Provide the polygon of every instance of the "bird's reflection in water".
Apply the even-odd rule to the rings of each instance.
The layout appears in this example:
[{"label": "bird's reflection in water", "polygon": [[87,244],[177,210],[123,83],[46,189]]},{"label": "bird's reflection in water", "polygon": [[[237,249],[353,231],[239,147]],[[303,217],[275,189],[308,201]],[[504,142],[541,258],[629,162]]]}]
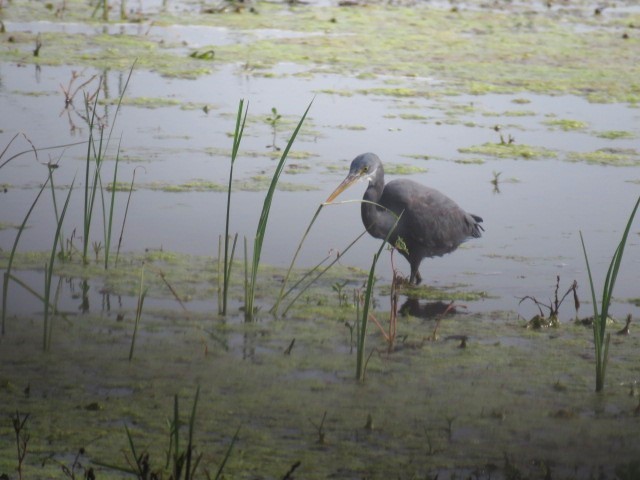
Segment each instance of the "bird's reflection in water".
[{"label": "bird's reflection in water", "polygon": [[400,314],[404,316],[409,315],[420,318],[427,319],[434,319],[446,314],[457,314],[456,306],[451,303],[447,303],[440,301],[426,301],[422,302],[417,298],[408,297],[407,299],[400,308]]}]

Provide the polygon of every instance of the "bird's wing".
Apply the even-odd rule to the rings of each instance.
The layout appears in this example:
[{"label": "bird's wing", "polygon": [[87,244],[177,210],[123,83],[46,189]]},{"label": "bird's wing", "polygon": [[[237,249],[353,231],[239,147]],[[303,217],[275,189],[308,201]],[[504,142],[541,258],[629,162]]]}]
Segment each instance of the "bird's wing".
[{"label": "bird's wing", "polygon": [[406,179],[391,181],[386,185],[380,202],[398,214],[404,211],[398,233],[408,244],[419,245],[429,251],[429,255],[441,255],[454,249],[461,243],[473,235],[477,229],[474,218],[463,210],[451,199],[439,191]]}]

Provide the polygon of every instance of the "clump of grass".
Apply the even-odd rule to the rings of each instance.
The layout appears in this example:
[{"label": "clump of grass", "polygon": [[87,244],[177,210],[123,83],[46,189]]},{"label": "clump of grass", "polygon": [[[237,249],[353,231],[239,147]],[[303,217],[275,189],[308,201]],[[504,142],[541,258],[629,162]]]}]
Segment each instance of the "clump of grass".
[{"label": "clump of grass", "polygon": [[[96,112],[102,80],[100,81],[96,92],[90,96],[85,93],[85,108],[87,112],[89,135],[85,164],[84,206],[83,211],[83,262],[87,264],[90,241],[90,234],[96,198],[99,190],[102,205],[103,229],[105,252],[105,269],[108,268],[109,255],[111,244],[112,224],[115,207],[115,197],[116,189],[111,189],[109,208],[106,207],[105,192],[102,182],[101,172],[121,105],[135,66],[135,61],[132,66],[119,98],[109,133],[105,136],[104,127],[98,124],[98,120]],[[117,185],[117,174],[120,157],[120,144],[116,155],[112,185]],[[99,128],[99,136],[94,132]]]},{"label": "clump of grass", "polygon": [[[116,467],[95,462],[103,466],[135,475],[139,480],[145,480],[164,477],[163,473],[168,473],[170,478],[176,480],[200,478],[196,473],[203,457],[203,453],[197,454],[194,439],[197,406],[201,387],[197,386],[196,391],[187,426],[187,443],[185,448],[181,448],[180,431],[184,425],[180,418],[179,400],[178,395],[174,395],[173,417],[168,420],[169,428],[168,443],[164,467],[158,468],[153,468],[149,454],[146,450],[139,452],[129,428],[125,425],[125,430],[128,442],[129,452],[124,454],[129,468]],[[217,480],[223,479],[223,471],[230,457],[234,446],[238,439],[239,431],[238,427],[214,476],[212,478],[205,468],[206,478]]]},{"label": "clump of grass", "polygon": [[610,333],[606,333],[606,328],[608,313],[612,300],[614,287],[621,263],[628,235],[636,213],[640,203],[640,197],[639,197],[631,213],[624,232],[611,260],[605,279],[604,285],[602,291],[602,298],[599,310],[596,295],[596,291],[593,282],[593,278],[583,237],[582,232],[580,232],[581,243],[587,268],[594,311],[593,331],[594,335],[594,344],[596,360],[596,370],[595,374],[596,380],[595,392],[601,392],[604,388],[604,383],[608,358],[608,351],[610,340]]}]

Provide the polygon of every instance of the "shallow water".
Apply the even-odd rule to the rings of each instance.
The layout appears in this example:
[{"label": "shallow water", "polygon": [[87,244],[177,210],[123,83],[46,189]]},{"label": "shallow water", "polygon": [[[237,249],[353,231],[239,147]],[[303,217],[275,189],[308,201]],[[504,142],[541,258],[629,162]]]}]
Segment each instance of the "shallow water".
[{"label": "shallow water", "polygon": [[[598,287],[640,190],[640,109],[627,103],[596,104],[574,95],[530,93],[443,95],[439,78],[352,75],[326,72],[325,66],[281,62],[267,69],[254,69],[245,58],[229,63],[213,63],[210,73],[187,79],[135,68],[116,120],[113,102],[97,107],[114,131],[104,181],[110,181],[116,144],[120,142],[119,182],[136,181],[123,240],[124,257],[137,271],[122,278],[94,274],[84,282],[77,270],[54,280],[59,308],[67,317],[55,316],[51,352],[42,353],[42,307],[27,290],[11,285],[6,335],[0,339],[0,410],[7,418],[17,409],[33,412],[29,478],[47,478],[60,472],[58,465],[40,466],[45,455],[69,464],[78,445],[87,447],[87,461],[126,465],[124,423],[157,460],[163,458],[174,393],[186,413],[197,385],[202,387],[196,438],[210,472],[215,470],[239,424],[242,437],[227,466],[230,478],[281,478],[296,461],[301,461],[300,478],[411,478],[508,477],[510,460],[530,478],[584,477],[606,474],[638,457],[638,339],[633,320],[630,336],[613,335],[606,393],[594,396],[592,330],[576,324],[572,297],[561,307],[561,327],[536,332],[522,327],[539,310],[525,296],[551,302],[558,274],[561,295],[575,278],[581,303],[580,318],[592,313],[579,232],[583,233]],[[354,382],[352,291],[362,285],[380,241],[365,237],[339,261],[342,266],[358,266],[362,271],[341,270],[312,288],[285,320],[267,315],[274,293],[315,210],[347,173],[351,158],[367,150],[379,154],[390,172],[401,166],[415,180],[444,191],[466,209],[484,218],[485,234],[445,257],[423,261],[423,282],[443,289],[443,302],[451,290],[486,293],[487,299],[457,302],[456,311],[437,326],[421,316],[432,305],[420,300],[417,315],[400,318],[395,352],[389,354],[376,326],[369,324],[367,381]],[[244,324],[240,281],[234,286],[228,319],[217,317],[214,261],[224,224],[226,193],[183,187],[194,180],[226,184],[235,115],[240,97],[248,101],[249,117],[234,174],[237,186],[260,174],[270,177],[274,168],[273,132],[266,120],[274,106],[283,117],[276,130],[276,145],[282,147],[310,100],[314,102],[280,182],[288,188],[276,192],[262,257],[264,290],[258,323]],[[64,109],[64,94],[74,71],[82,73],[73,86],[103,74],[105,97],[118,99],[128,73],[76,65],[40,66],[4,61],[0,63],[0,150],[20,131],[39,149],[85,141],[88,133],[79,92],[72,108]],[[9,252],[19,225],[54,162],[58,203],[75,177],[76,185],[62,233],[80,245],[85,148],[84,144],[24,154],[0,168],[0,250]],[[317,30],[241,29],[207,25],[89,24],[68,21],[4,21],[8,33],[62,32],[86,35],[125,33],[164,42],[176,54],[217,45],[318,37]],[[357,201],[323,208],[296,265],[306,268],[341,250],[362,231]],[[619,320],[610,330],[620,330],[624,316],[640,312],[628,299],[640,298],[640,239],[637,219],[632,227],[610,312]],[[55,226],[50,191],[45,191],[20,241],[20,252],[49,251]],[[232,195],[232,231],[253,238],[265,191],[238,188]],[[149,288],[133,362],[127,362],[137,299],[139,254],[148,250],[150,259],[161,250],[194,256],[146,263]],[[519,145],[550,149],[553,158],[497,158],[488,153],[465,153],[465,149],[499,142],[500,136]],[[376,316],[386,327],[391,262],[386,252],[377,266]],[[585,161],[598,149],[627,153],[632,166],[616,167]],[[589,5],[581,4],[569,13],[578,28],[599,29]],[[14,444],[1,441],[0,473],[14,474]],[[18,276],[35,291],[42,292],[42,268],[38,265]],[[185,298],[185,312],[152,269],[161,269]],[[506,2],[491,9],[548,12],[542,5]],[[0,161],[32,147],[19,136]],[[612,17],[633,14],[637,6],[627,2],[610,9]],[[119,232],[127,194],[118,192],[115,224]],[[173,11],[198,12],[201,4],[169,2]],[[162,9],[161,2],[144,2],[139,8],[150,15]],[[553,5],[549,16],[565,19],[569,5]],[[327,411],[326,442],[319,442],[318,424]],[[339,200],[360,199],[364,185],[344,193]],[[346,278],[344,305],[332,287]],[[0,422],[0,438],[14,438],[8,423]],[[99,215],[91,237],[102,241]],[[116,471],[100,467],[101,477],[117,478]],[[610,131],[625,131],[628,137],[607,138]],[[396,267],[408,274],[406,261],[396,258]],[[459,8],[489,9],[471,2]],[[447,10],[453,5],[445,2],[432,5]],[[490,182],[499,171],[498,188]]]},{"label": "shallow water", "polygon": [[[215,73],[196,80],[166,79],[149,72],[134,72],[126,97],[169,98],[178,102],[177,106],[148,108],[124,105],[116,121],[115,135],[122,138],[119,180],[127,183],[137,168],[136,184],[123,241],[125,250],[158,249],[216,256],[218,235],[222,232],[226,197],[225,193],[197,192],[172,193],[150,188],[203,180],[224,184],[228,177],[230,137],[238,97],[249,101],[250,120],[234,172],[238,181],[263,173],[269,176],[276,161],[269,159],[270,128],[260,117],[268,115],[272,106],[293,122],[302,112],[304,99],[313,100],[307,132],[298,139],[293,149],[308,153],[310,158],[290,159],[288,163],[310,167],[299,174],[284,174],[282,181],[309,187],[309,191],[281,191],[276,194],[265,245],[264,262],[287,267],[303,232],[316,209],[348,169],[350,158],[364,151],[374,151],[389,165],[398,163],[428,170],[411,178],[442,190],[466,209],[483,217],[486,230],[482,239],[470,241],[454,254],[422,262],[423,277],[432,284],[464,283],[495,298],[473,307],[482,310],[517,309],[517,299],[529,295],[548,300],[558,274],[565,285],[577,279],[583,299],[587,298],[587,282],[578,233],[582,230],[598,280],[602,278],[638,191],[638,167],[613,167],[563,161],[569,153],[592,152],[602,148],[633,149],[637,141],[640,112],[627,106],[591,104],[577,97],[547,97],[539,95],[491,95],[437,99],[405,99],[372,95],[345,96],[320,93],[324,90],[356,90],[374,87],[379,80],[353,80],[335,75],[296,76],[303,69],[283,64],[276,78],[247,77],[238,66],[220,67]],[[4,64],[0,99],[3,111],[11,112],[12,128],[2,133],[5,144],[14,132],[25,132],[36,146],[43,147],[83,141],[88,129],[72,111],[69,115],[79,130],[71,131],[59,87],[71,76],[72,67],[20,67]],[[360,232],[358,204],[325,207],[305,244],[299,265],[314,265],[331,250],[341,250]],[[3,182],[9,186],[1,207],[4,223],[19,224],[39,185],[46,177],[46,167],[25,155],[2,168]],[[557,150],[558,160],[496,159],[458,152],[461,148],[497,141],[510,135],[519,143]],[[234,192],[232,203],[232,230],[251,239],[265,192]],[[59,162],[55,177],[56,185],[69,185],[74,176],[83,176],[85,146],[77,146],[40,153],[39,162]],[[37,208],[20,245],[23,250],[43,250],[50,246],[51,206]],[[638,246],[638,234],[633,227],[616,294],[619,299],[637,298]],[[367,269],[378,242],[367,237],[341,261]],[[582,131],[567,131],[545,124],[551,119],[572,119],[587,125]],[[75,194],[68,216],[79,232],[82,194]],[[107,84],[112,97],[123,86],[123,73],[108,73]],[[631,131],[635,138],[610,140],[593,134],[613,130]],[[14,237],[15,229],[0,230],[0,239],[7,249]],[[638,313],[634,306],[616,303],[614,314]],[[377,274],[389,279],[389,255],[382,259]],[[280,126],[276,143],[283,147],[291,127]],[[30,148],[21,137],[11,149],[11,153]],[[363,187],[345,193],[340,199],[357,199]],[[502,173],[498,193],[491,183],[494,172]],[[194,104],[213,105],[207,114],[199,108],[182,108]],[[480,158],[480,165],[452,162]],[[117,194],[120,206],[126,201],[126,193]],[[244,150],[258,154],[249,158],[241,154]],[[495,125],[503,126],[500,134],[492,129]],[[410,158],[416,155],[427,156],[430,160]],[[110,119],[114,109],[104,107]],[[397,264],[406,271],[403,258]],[[525,117],[513,114],[525,110]],[[94,72],[84,71],[84,79]]]}]

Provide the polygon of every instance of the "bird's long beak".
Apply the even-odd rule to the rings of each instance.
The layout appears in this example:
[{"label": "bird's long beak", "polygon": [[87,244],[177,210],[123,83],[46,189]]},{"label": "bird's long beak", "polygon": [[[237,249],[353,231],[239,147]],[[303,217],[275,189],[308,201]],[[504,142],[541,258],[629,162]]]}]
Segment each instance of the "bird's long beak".
[{"label": "bird's long beak", "polygon": [[361,177],[358,175],[350,173],[341,183],[327,199],[324,203],[326,204],[330,203],[341,193],[353,184],[357,182]]}]

